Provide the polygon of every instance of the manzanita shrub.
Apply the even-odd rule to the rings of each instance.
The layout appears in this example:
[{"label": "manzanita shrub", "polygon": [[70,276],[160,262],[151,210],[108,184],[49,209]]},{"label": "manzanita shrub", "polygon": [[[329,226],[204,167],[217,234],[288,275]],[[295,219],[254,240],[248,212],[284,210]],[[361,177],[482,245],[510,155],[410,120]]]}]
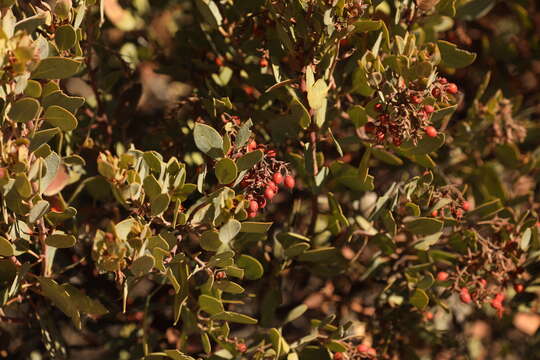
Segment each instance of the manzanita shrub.
[{"label": "manzanita shrub", "polygon": [[536,359],[540,357],[539,272],[540,147],[539,104],[540,45],[538,11],[535,1],[455,0],[49,0],[0,0],[0,357],[12,359],[350,359]]}]

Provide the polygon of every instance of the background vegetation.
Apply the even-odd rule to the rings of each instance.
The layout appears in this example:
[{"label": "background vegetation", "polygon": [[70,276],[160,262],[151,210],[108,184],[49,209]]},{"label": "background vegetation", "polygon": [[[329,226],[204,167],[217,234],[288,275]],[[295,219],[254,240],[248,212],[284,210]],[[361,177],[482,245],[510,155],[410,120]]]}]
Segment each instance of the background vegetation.
[{"label": "background vegetation", "polygon": [[540,128],[539,124],[540,10],[533,0],[152,0],[0,0],[0,357],[11,359],[288,359],[540,359],[539,213]]}]

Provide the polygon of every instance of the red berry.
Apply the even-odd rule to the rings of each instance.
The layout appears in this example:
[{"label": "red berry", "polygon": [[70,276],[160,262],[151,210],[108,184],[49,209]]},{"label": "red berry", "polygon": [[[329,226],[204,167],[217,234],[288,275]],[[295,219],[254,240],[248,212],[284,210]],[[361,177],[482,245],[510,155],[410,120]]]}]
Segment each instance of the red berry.
[{"label": "red berry", "polygon": [[276,156],[276,151],[274,150],[268,150],[266,153],[267,156],[272,158]]},{"label": "red berry", "polygon": [[376,103],[374,106],[374,109],[378,112],[382,111],[383,107],[384,106],[380,103]]},{"label": "red berry", "polygon": [[438,215],[438,211],[437,210],[433,210],[431,214],[432,217],[437,217]]},{"label": "red berry", "polygon": [[257,212],[255,211],[250,211],[248,214],[248,216],[249,218],[253,218],[257,216]]},{"label": "red berry", "polygon": [[441,271],[437,273],[437,281],[445,281],[449,278],[449,274],[447,272]]},{"label": "red berry", "polygon": [[441,95],[441,90],[437,87],[433,89],[431,93],[432,93],[432,94],[435,98],[439,98]]},{"label": "red berry", "polygon": [[372,356],[376,356],[376,354],[377,354],[375,349],[373,348],[369,348],[367,352],[368,354],[368,355]]},{"label": "red berry", "polygon": [[7,172],[6,168],[0,168],[0,178],[4,178],[6,176]]},{"label": "red berry", "polygon": [[242,343],[238,343],[237,345],[236,343],[236,348],[239,352],[243,353],[247,351],[247,347],[246,345]]},{"label": "red berry", "polygon": [[280,184],[283,182],[283,177],[281,173],[277,172],[275,173],[274,173],[273,177],[273,181],[277,184],[279,185]]},{"label": "red berry", "polygon": [[264,67],[263,68],[268,66],[268,60],[264,59],[266,58],[261,58],[259,62],[260,67]]},{"label": "red berry", "polygon": [[364,125],[365,132],[369,134],[374,132],[376,128],[375,124],[371,122],[369,122]]},{"label": "red berry", "polygon": [[216,273],[215,278],[217,280],[221,280],[225,278],[226,278],[226,273],[222,271],[220,271]]},{"label": "red berry", "polygon": [[460,298],[463,303],[468,304],[472,301],[472,300],[467,288],[462,288],[460,292]]},{"label": "red berry", "polygon": [[267,184],[267,186],[271,188],[276,194],[278,190],[278,189],[277,185],[272,181],[269,181]]},{"label": "red berry", "polygon": [[252,140],[252,141],[248,143],[247,149],[248,151],[252,151],[256,149],[257,148],[257,144],[255,140]]},{"label": "red berry", "polygon": [[469,211],[471,207],[469,202],[468,201],[464,201],[462,204],[462,209],[465,211]]},{"label": "red berry", "polygon": [[361,345],[358,345],[356,349],[358,350],[356,351],[363,353],[367,353],[369,349],[369,347],[368,346],[364,344],[359,344]]},{"label": "red berry", "polygon": [[266,199],[262,198],[261,198],[258,200],[259,208],[261,208],[261,209],[265,208],[267,204]]},{"label": "red berry", "polygon": [[340,360],[344,359],[343,356],[344,355],[340,352],[336,352],[335,354],[334,352],[333,359],[334,360]]},{"label": "red berry", "polygon": [[461,209],[457,209],[456,212],[456,218],[460,219],[461,217],[462,219],[463,214],[463,210]]},{"label": "red berry", "polygon": [[222,67],[224,65],[224,61],[223,57],[219,56],[215,58],[215,64],[220,67]]},{"label": "red berry", "polygon": [[393,141],[392,139],[394,146],[398,147],[402,144],[402,140],[400,138],[394,137],[393,136]]},{"label": "red berry", "polygon": [[524,290],[525,289],[523,284],[521,284],[517,283],[519,284],[514,284],[514,288],[516,292],[517,293],[522,293]]},{"label": "red berry", "polygon": [[428,311],[425,315],[425,318],[428,320],[432,320],[434,316],[433,313],[429,312]]},{"label": "red berry", "polygon": [[378,132],[377,130],[376,136],[379,141],[383,141],[385,137],[385,133],[384,132],[379,130]]},{"label": "red berry", "polygon": [[433,106],[431,105],[425,105],[424,108],[424,112],[429,115],[430,114],[434,112],[435,110]]},{"label": "red berry", "polygon": [[410,97],[410,101],[415,104],[420,104],[422,102],[422,98],[416,95],[411,95]]},{"label": "red berry", "polygon": [[269,200],[272,200],[275,195],[275,192],[271,189],[273,188],[268,187],[265,189],[264,196],[265,198]]},{"label": "red berry", "polygon": [[259,205],[257,201],[253,200],[251,200],[249,204],[249,208],[251,212],[257,212],[259,208]]},{"label": "red berry", "polygon": [[429,137],[436,137],[437,135],[437,131],[433,126],[429,126],[424,129],[426,133]]},{"label": "red berry", "polygon": [[451,94],[456,94],[458,93],[458,89],[457,85],[453,83],[449,83],[446,87],[446,91]]},{"label": "red berry", "polygon": [[442,77],[438,79],[439,83],[443,85],[447,84],[448,82],[446,78]]},{"label": "red berry", "polygon": [[287,175],[284,180],[284,184],[287,188],[292,189],[294,188],[295,184],[295,180],[292,176],[288,175]]},{"label": "red berry", "polygon": [[505,297],[504,293],[497,293],[495,297],[495,300],[498,302],[502,303],[504,301]]},{"label": "red berry", "polygon": [[482,288],[485,288],[487,285],[487,281],[485,279],[481,278],[479,281],[480,284]]}]

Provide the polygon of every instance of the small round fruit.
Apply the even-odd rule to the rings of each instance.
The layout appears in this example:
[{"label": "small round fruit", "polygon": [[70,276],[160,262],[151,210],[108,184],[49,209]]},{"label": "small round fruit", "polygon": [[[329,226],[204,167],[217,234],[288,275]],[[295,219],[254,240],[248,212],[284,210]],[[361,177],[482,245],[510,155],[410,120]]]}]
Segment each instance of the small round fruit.
[{"label": "small round fruit", "polygon": [[483,278],[482,277],[479,281],[481,287],[484,288],[487,286],[487,280]]},{"label": "small round fruit", "polygon": [[288,175],[287,175],[284,180],[284,184],[287,188],[292,189],[295,187],[295,180],[292,176]]},{"label": "small round fruit", "polygon": [[356,347],[356,350],[361,353],[367,353],[369,349],[369,347],[368,346],[364,344],[361,344]]},{"label": "small round fruit", "polygon": [[226,278],[226,273],[224,271],[220,271],[216,273],[215,278],[217,280],[221,280]]},{"label": "small round fruit", "polygon": [[253,141],[249,142],[247,147],[248,151],[252,151],[256,149],[257,148],[257,144],[255,140],[251,140]]},{"label": "small round fruit", "polygon": [[439,83],[444,85],[448,83],[448,80],[446,78],[442,77],[438,79]]},{"label": "small round fruit", "polygon": [[402,140],[401,139],[397,137],[393,137],[392,141],[394,145],[394,146],[398,147],[401,146],[402,142]]},{"label": "small round fruit", "polygon": [[431,105],[425,105],[424,108],[423,107],[425,113],[429,115],[430,114],[434,112],[435,110],[433,106]]},{"label": "small round fruit", "polygon": [[462,288],[460,291],[460,299],[463,303],[468,304],[472,301],[472,300],[467,288]]},{"label": "small round fruit", "polygon": [[368,354],[369,355],[373,357],[375,357],[377,353],[375,349],[373,348],[369,348],[367,352]]},{"label": "small round fruit", "polygon": [[433,313],[429,312],[426,312],[425,315],[426,320],[430,321],[430,319],[431,321],[434,317]]},{"label": "small round fruit", "polygon": [[278,188],[276,184],[276,183],[272,182],[274,181],[269,181],[267,184],[268,188],[269,187],[276,193],[278,192]]},{"label": "small round fruit", "polygon": [[383,108],[383,105],[381,103],[377,103],[374,105],[374,109],[378,112],[381,112]]},{"label": "small round fruit", "polygon": [[261,208],[261,209],[265,208],[267,204],[266,199],[262,198],[261,198],[258,200],[259,208]]},{"label": "small round fruit", "polygon": [[273,158],[276,156],[276,151],[274,150],[268,150],[266,153],[267,156]]},{"label": "small round fruit", "polygon": [[468,201],[464,201],[462,204],[462,209],[465,211],[469,211],[471,208],[471,206],[469,202]]},{"label": "small round fruit", "polygon": [[271,187],[267,187],[264,192],[264,197],[269,200],[272,200],[275,195],[275,193]]},{"label": "small round fruit", "polygon": [[523,284],[517,283],[518,284],[514,284],[514,289],[516,292],[517,293],[521,293],[523,292],[525,288]]},{"label": "small round fruit", "polygon": [[411,95],[410,97],[410,101],[415,104],[420,104],[422,102],[422,98],[416,95]]},{"label": "small round fruit", "polygon": [[340,352],[336,352],[335,354],[334,352],[333,359],[334,360],[343,360],[344,358],[342,353]]},{"label": "small round fruit", "polygon": [[259,208],[259,205],[257,201],[253,200],[251,200],[249,204],[249,210],[252,212],[257,212]]},{"label": "small round fruit", "polygon": [[236,343],[236,348],[239,352],[243,353],[247,351],[247,347],[246,345],[242,343],[238,343],[237,345]]},{"label": "small round fruit", "polygon": [[439,272],[438,272],[436,277],[437,279],[437,281],[445,281],[449,278],[449,274],[447,272],[441,271]]},{"label": "small round fruit", "polygon": [[441,90],[437,87],[433,89],[431,93],[435,98],[439,98],[441,95]]},{"label": "small round fruit", "polygon": [[438,211],[437,210],[433,210],[431,213],[432,218],[433,217],[437,217],[438,215]]},{"label": "small round fruit", "polygon": [[215,58],[215,63],[218,67],[222,67],[224,65],[224,61],[223,57],[219,56]]},{"label": "small round fruit", "polygon": [[248,217],[251,218],[255,218],[257,216],[257,212],[255,211],[252,211],[248,212]]},{"label": "small round fruit", "polygon": [[427,135],[432,138],[437,136],[437,131],[433,126],[429,126],[424,129]]},{"label": "small round fruit", "polygon": [[456,94],[458,93],[458,89],[457,85],[453,83],[449,83],[446,87],[446,91],[451,94]]},{"label": "small round fruit", "polygon": [[265,67],[269,66],[268,65],[268,60],[264,58],[261,58],[259,62],[259,66],[264,68]]},{"label": "small round fruit", "polygon": [[282,183],[283,181],[283,177],[281,173],[280,172],[276,172],[275,174],[274,172],[273,179],[274,183],[278,184],[278,185]]}]

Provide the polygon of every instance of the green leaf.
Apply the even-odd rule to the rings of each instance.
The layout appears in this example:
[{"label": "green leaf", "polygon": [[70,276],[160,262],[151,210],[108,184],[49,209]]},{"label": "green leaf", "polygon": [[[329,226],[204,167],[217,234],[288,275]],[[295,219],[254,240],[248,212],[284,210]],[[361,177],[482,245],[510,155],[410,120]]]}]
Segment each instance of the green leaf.
[{"label": "green leaf", "polygon": [[174,350],[164,350],[165,354],[170,358],[174,360],[195,360],[193,357],[186,355],[178,350],[176,349],[172,349]]},{"label": "green leaf", "polygon": [[297,124],[303,129],[307,129],[311,123],[311,117],[308,111],[299,99],[293,96],[290,106],[292,117]]},{"label": "green leaf", "polygon": [[154,257],[149,255],[144,255],[138,258],[131,264],[130,269],[136,277],[147,275],[152,269],[154,267],[155,261]]},{"label": "green leaf", "polygon": [[236,265],[241,268],[245,270],[244,274],[246,279],[252,280],[256,280],[262,277],[263,273],[264,273],[264,269],[262,265],[258,260],[251,256],[243,254],[236,260]]},{"label": "green leaf", "polygon": [[442,15],[445,15],[450,17],[454,17],[456,14],[456,0],[441,0],[436,6],[437,12]]},{"label": "green leaf", "polygon": [[409,300],[411,304],[421,310],[422,310],[427,306],[429,302],[429,298],[424,290],[417,288],[412,295]]},{"label": "green leaf", "polygon": [[223,18],[220,12],[218,7],[214,1],[210,0],[196,0],[196,5],[204,19],[211,27],[211,28],[215,29],[221,26]]},{"label": "green leaf", "polygon": [[30,211],[29,215],[28,220],[30,223],[34,223],[46,214],[49,209],[49,202],[45,200],[40,200],[35,204],[33,205]]},{"label": "green leaf", "polygon": [[199,296],[198,303],[199,303],[200,309],[211,315],[217,314],[223,312],[224,308],[222,302],[218,299],[205,294]]},{"label": "green leaf", "polygon": [[247,222],[247,221],[241,223],[241,232],[250,233],[267,233],[273,223],[271,222]]},{"label": "green leaf", "polygon": [[390,165],[398,166],[403,165],[403,160],[397,156],[383,149],[376,148],[372,148],[372,156],[379,160]]},{"label": "green leaf", "polygon": [[215,255],[211,257],[207,264],[208,267],[223,267],[230,266],[234,264],[233,258],[235,254],[234,253],[233,251],[225,251],[223,252]]},{"label": "green leaf", "polygon": [[151,201],[151,216],[158,216],[162,214],[169,206],[170,202],[170,198],[168,194],[162,193],[164,194],[160,194],[152,200]]},{"label": "green leaf", "polygon": [[444,134],[440,133],[436,137],[432,137],[426,136],[420,140],[416,146],[412,142],[408,142],[402,145],[399,149],[407,153],[407,155],[421,155],[428,154],[435,151],[441,147],[445,143],[445,138]]},{"label": "green leaf", "polygon": [[287,315],[284,321],[284,324],[287,323],[291,322],[297,319],[303,315],[308,309],[307,305],[303,304],[301,304],[290,311]]},{"label": "green leaf", "polygon": [[221,247],[222,243],[219,237],[219,233],[217,231],[211,230],[207,230],[201,234],[200,240],[200,244],[203,249],[207,251],[211,251],[215,252],[216,251]]},{"label": "green leaf", "polygon": [[236,165],[234,161],[228,158],[224,158],[219,160],[215,166],[215,173],[218,180],[221,184],[227,184],[231,183],[236,179],[238,172]]},{"label": "green leaf", "polygon": [[162,193],[162,189],[160,184],[152,174],[151,174],[147,176],[146,176],[143,181],[143,188],[145,192],[145,193],[151,200],[156,198],[156,197]]},{"label": "green leaf", "polygon": [[241,228],[241,223],[238,221],[234,219],[229,219],[229,221],[220,228],[219,233],[219,238],[222,242],[226,244],[228,243],[240,232]]},{"label": "green leaf", "polygon": [[476,54],[457,48],[457,45],[443,40],[438,40],[437,43],[441,54],[442,60],[442,65],[453,68],[462,68],[467,66],[473,63],[476,57]]},{"label": "green leaf", "polygon": [[56,230],[58,231],[55,231],[45,239],[45,243],[49,246],[51,246],[57,248],[69,248],[74,246],[76,242],[75,236],[66,234],[64,232],[60,231]]},{"label": "green leaf", "polygon": [[328,87],[325,81],[321,78],[322,79],[318,79],[310,89],[309,88],[307,96],[310,107],[315,110],[319,109],[324,106],[324,101],[326,98],[328,91]]},{"label": "green leaf", "polygon": [[82,66],[82,63],[68,58],[58,57],[51,57],[44,59],[39,63],[37,67],[31,75],[31,78],[36,79],[63,79],[71,77],[79,72]]},{"label": "green leaf", "polygon": [[473,218],[477,217],[482,219],[493,216],[498,212],[504,208],[500,199],[496,199],[487,202],[466,213],[466,218]]},{"label": "green leaf", "polygon": [[58,27],[55,33],[55,42],[59,49],[60,50],[68,50],[75,46],[77,39],[76,32],[72,25],[66,24]]},{"label": "green leaf", "polygon": [[457,107],[457,105],[452,105],[437,110],[432,114],[431,118],[431,122],[436,123],[440,121],[446,117],[451,115],[456,111]]},{"label": "green leaf", "polygon": [[40,108],[39,102],[33,98],[26,97],[19,100],[14,103],[11,108],[8,114],[12,121],[25,123],[34,119],[37,118]]},{"label": "green leaf", "polygon": [[326,263],[331,262],[339,258],[340,254],[339,250],[334,247],[325,247],[306,251],[298,257],[298,260],[307,262]]},{"label": "green leaf", "polygon": [[48,107],[45,112],[45,120],[53,126],[58,127],[63,131],[69,131],[74,130],[77,126],[77,120],[73,114],[67,110],[57,105],[53,105]]},{"label": "green leaf", "polygon": [[32,187],[26,175],[21,173],[16,176],[14,186],[17,191],[18,194],[24,199],[29,198],[32,194]]},{"label": "green leaf", "polygon": [[348,114],[350,118],[350,119],[357,128],[362,126],[367,123],[368,119],[367,114],[365,108],[359,105],[355,105],[349,109]]},{"label": "green leaf", "polygon": [[14,248],[10,241],[5,238],[1,236],[0,237],[0,255],[3,256],[7,257],[15,255],[14,254]]},{"label": "green leaf", "polygon": [[43,277],[39,277],[38,280],[40,284],[43,295],[51,300],[63,313],[72,318],[72,320],[76,327],[80,329],[81,325],[80,315],[76,305],[67,291],[61,286],[53,280],[48,278]]},{"label": "green leaf", "polygon": [[255,150],[250,152],[249,152],[244,155],[238,159],[236,165],[238,168],[238,172],[250,169],[263,159],[263,152],[260,150]]},{"label": "green leaf", "polygon": [[230,322],[252,325],[257,323],[257,320],[253,318],[246,315],[228,311],[224,311],[214,315],[212,317],[213,320],[220,320]]},{"label": "green leaf", "polygon": [[24,91],[24,95],[29,96],[34,98],[38,98],[40,97],[42,92],[42,88],[41,84],[37,81],[33,80],[27,80],[27,85]]},{"label": "green leaf", "polygon": [[56,127],[54,128],[53,128],[37,131],[31,139],[30,143],[29,150],[33,152],[34,151],[44,144],[51,140],[56,135],[61,133],[60,129]]},{"label": "green leaf", "polygon": [[83,97],[69,96],[61,90],[54,90],[47,95],[43,98],[42,103],[43,107],[46,108],[50,106],[55,105],[62,107],[74,114],[75,114],[78,109],[83,105],[85,101]]},{"label": "green leaf", "polygon": [[214,286],[224,292],[225,292],[233,294],[240,294],[244,292],[244,288],[238,284],[228,280],[222,280],[214,282]]},{"label": "green leaf", "polygon": [[217,131],[211,127],[205,124],[197,123],[194,129],[194,137],[195,143],[198,149],[204,153],[214,158],[223,157],[223,139]]},{"label": "green leaf", "polygon": [[419,235],[429,235],[434,234],[441,231],[444,225],[443,221],[436,219],[424,217],[414,218],[409,217],[402,220],[404,221],[406,230],[414,234]]},{"label": "green leaf", "polygon": [[290,258],[296,257],[297,256],[303,253],[310,248],[310,244],[301,242],[292,245],[287,248],[284,252],[285,257]]}]

